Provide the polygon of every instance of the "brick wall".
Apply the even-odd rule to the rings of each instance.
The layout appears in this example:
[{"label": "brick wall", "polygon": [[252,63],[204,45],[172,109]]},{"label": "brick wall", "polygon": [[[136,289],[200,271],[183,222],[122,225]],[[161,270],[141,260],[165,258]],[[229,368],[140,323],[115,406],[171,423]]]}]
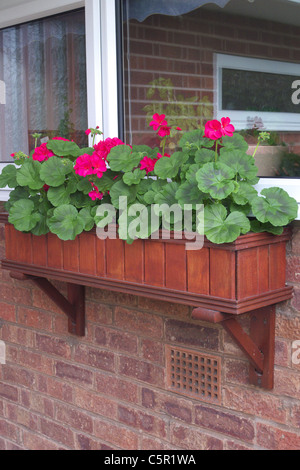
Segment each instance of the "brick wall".
[{"label": "brick wall", "polygon": [[[300,29],[294,26],[230,14],[222,11],[209,11],[202,8],[181,17],[171,17],[160,15],[153,15],[141,23],[132,19],[125,27],[125,63],[126,127],[128,140],[131,132],[133,143],[137,144],[146,142],[150,144],[153,133],[148,127],[145,106],[151,106],[160,112],[162,103],[165,109],[170,104],[168,98],[160,96],[157,90],[150,98],[147,94],[152,87],[151,82],[160,78],[171,81],[173,85],[172,92],[177,100],[177,116],[181,112],[186,116],[200,121],[214,118],[209,115],[211,108],[200,104],[205,97],[212,106],[215,100],[214,85],[214,54],[219,53],[239,56],[299,63],[300,55],[299,41]],[[300,133],[286,132],[281,135],[290,151],[300,152]],[[186,101],[195,98],[195,103]],[[204,108],[208,113],[205,117]],[[148,136],[144,131],[148,129]]]},{"label": "brick wall", "polygon": [[[0,271],[0,339],[6,343],[7,360],[5,365],[0,365],[0,450],[30,449],[35,450],[52,449],[191,450],[300,449],[300,365],[292,363],[292,343],[300,338],[300,227],[295,226],[293,240],[288,249],[287,279],[295,286],[295,296],[290,302],[279,305],[277,310],[275,386],[274,391],[264,391],[248,384],[248,361],[220,327],[191,320],[188,307],[96,289],[86,289],[87,336],[81,339],[67,334],[67,320],[57,307],[29,282],[24,283],[11,279],[6,271]],[[216,404],[182,396],[166,388],[165,344],[190,349],[196,352],[217,356],[221,362],[221,400]],[[0,257],[4,257],[4,229],[0,226]],[[57,283],[57,287],[64,293],[66,285]],[[247,315],[241,320],[247,327]]]}]

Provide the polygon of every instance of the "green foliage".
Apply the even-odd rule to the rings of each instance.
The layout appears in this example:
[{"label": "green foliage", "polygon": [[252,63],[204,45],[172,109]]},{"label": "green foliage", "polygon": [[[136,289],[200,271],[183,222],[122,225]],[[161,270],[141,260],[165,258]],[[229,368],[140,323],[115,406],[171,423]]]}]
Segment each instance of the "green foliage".
[{"label": "green foliage", "polygon": [[[298,203],[280,188],[263,189],[260,196],[254,186],[258,180],[254,157],[247,155],[248,146],[240,135],[224,136],[216,146],[214,141],[205,137],[202,129],[194,129],[183,134],[178,143],[178,149],[169,157],[158,154],[158,149],[145,146],[116,145],[107,153],[107,171],[93,171],[84,177],[76,173],[77,158],[93,156],[95,151],[93,147],[80,149],[75,143],[59,140],[50,140],[46,147],[51,154],[41,162],[26,156],[17,157],[17,166],[9,165],[4,168],[0,176],[0,187],[8,187],[12,189],[6,208],[9,212],[9,221],[18,230],[41,235],[51,232],[63,240],[74,240],[81,232],[91,230],[96,224],[100,227],[113,221],[120,225],[119,236],[132,244],[134,238],[147,238],[161,227],[180,231],[185,227],[181,209],[187,210],[192,216],[192,228],[202,233],[203,228],[197,212],[200,206],[204,204],[204,233],[209,240],[217,244],[233,242],[238,237],[250,231],[259,232],[267,231],[275,235],[282,233],[283,227],[288,224],[297,216]],[[141,163],[149,158],[154,166],[143,170]]]}]

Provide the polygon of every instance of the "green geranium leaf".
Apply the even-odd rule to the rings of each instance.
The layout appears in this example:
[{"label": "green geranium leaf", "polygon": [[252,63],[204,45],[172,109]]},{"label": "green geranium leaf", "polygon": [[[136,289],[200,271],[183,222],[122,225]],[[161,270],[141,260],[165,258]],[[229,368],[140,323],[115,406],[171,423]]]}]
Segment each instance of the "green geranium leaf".
[{"label": "green geranium leaf", "polygon": [[5,203],[5,208],[8,212],[10,211],[10,207],[17,201],[21,199],[29,199],[30,193],[29,194],[29,189],[26,187],[17,186],[15,189],[10,192],[9,200]]},{"label": "green geranium leaf", "polygon": [[107,160],[112,171],[120,172],[118,171],[126,172],[131,172],[134,168],[138,166],[143,157],[143,153],[141,152],[132,153],[131,147],[127,145],[118,145],[120,146],[113,147],[108,155]]},{"label": "green geranium leaf", "polygon": [[253,186],[246,182],[239,182],[238,187],[238,191],[232,194],[233,201],[237,204],[240,205],[245,205],[249,203],[253,198],[257,196],[258,192],[257,191]]},{"label": "green geranium leaf", "polygon": [[80,191],[84,193],[82,194],[88,195],[92,190],[93,189],[90,182],[87,178],[79,176],[79,182],[77,183],[77,187],[78,191]]},{"label": "green geranium leaf", "polygon": [[84,218],[80,216],[77,210],[74,206],[70,205],[63,205],[56,208],[53,213],[53,216],[49,219],[48,224],[51,232],[57,235],[60,239],[65,240],[73,240],[84,230],[85,224]]},{"label": "green geranium leaf", "polygon": [[[166,184],[164,188],[159,192],[155,196],[154,200],[155,204],[154,207],[154,211],[156,215],[162,215],[163,222],[170,223],[175,223],[182,220],[182,212],[180,207],[176,198],[176,194],[179,188],[179,183],[174,182]],[[171,210],[172,205],[175,211]]]},{"label": "green geranium leaf", "polygon": [[204,210],[204,231],[207,238],[212,242],[218,244],[234,242],[241,234],[244,234],[250,231],[250,222],[244,213],[238,212],[233,212],[228,216],[226,208],[221,204],[214,204],[206,207]]},{"label": "green geranium leaf", "polygon": [[261,191],[261,195],[266,197],[257,196],[251,201],[253,215],[261,222],[264,223],[270,222],[275,227],[288,225],[293,220],[297,217],[298,211],[298,205],[297,201],[289,196],[287,192],[280,188],[267,188]]},{"label": "green geranium leaf", "polygon": [[36,225],[31,231],[34,235],[39,236],[47,234],[49,231],[48,222],[47,224],[48,219],[47,218],[47,214],[41,214],[40,212],[40,218],[37,223]]},{"label": "green geranium leaf", "polygon": [[137,186],[135,185],[129,186],[125,184],[122,180],[120,180],[113,184],[110,191],[111,202],[115,208],[119,208],[119,198],[122,197],[127,197],[127,204],[131,204],[131,203],[135,202],[136,198],[137,190]]},{"label": "green geranium leaf", "polygon": [[65,182],[66,176],[73,171],[73,165],[71,161],[67,159],[63,159],[55,156],[53,156],[43,163],[41,168],[40,175],[43,180],[47,185],[55,187],[61,186]]},{"label": "green geranium leaf", "polygon": [[140,183],[142,179],[146,176],[146,172],[145,170],[141,171],[140,169],[136,169],[132,172],[128,172],[124,174],[123,179],[124,183],[129,186],[134,185],[136,185]]},{"label": "green geranium leaf", "polygon": [[41,216],[35,209],[34,203],[30,200],[26,199],[20,199],[11,206],[8,221],[15,226],[16,229],[22,232],[28,232],[32,230],[40,220]]},{"label": "green geranium leaf", "polygon": [[16,174],[17,183],[21,186],[27,186],[31,189],[36,190],[43,188],[44,183],[41,178],[40,173],[42,168],[42,164],[40,162],[32,160],[28,160],[22,165],[20,169],[17,170],[17,176]]},{"label": "green geranium leaf", "polygon": [[17,185],[17,181],[16,177],[17,171],[16,167],[13,165],[8,165],[4,167],[0,176],[0,186],[1,188],[5,188],[7,186],[11,188],[15,188]]},{"label": "green geranium leaf", "polygon": [[215,163],[208,163],[203,166],[196,174],[196,178],[200,191],[210,194],[214,198],[220,200],[227,198],[228,196],[236,190],[236,183],[231,180],[235,177],[235,173],[230,167],[220,162]]},{"label": "green geranium leaf", "polygon": [[53,206],[57,207],[61,205],[68,204],[70,203],[70,194],[65,185],[63,183],[63,185],[56,187],[50,187],[47,193],[48,200],[50,201]]},{"label": "green geranium leaf", "polygon": [[204,164],[210,162],[214,162],[215,158],[215,153],[213,150],[205,149],[207,148],[202,148],[195,153],[195,162],[198,163]]},{"label": "green geranium leaf", "polygon": [[202,204],[204,196],[204,194],[199,190],[197,182],[192,182],[186,181],[185,183],[181,184],[179,188],[176,193],[176,197],[180,206],[183,208],[185,204],[186,205],[191,204],[195,210],[197,204]]},{"label": "green geranium leaf", "polygon": [[262,223],[257,220],[252,220],[251,223],[251,231],[255,233],[269,232],[275,235],[281,235],[283,232],[283,227],[276,227],[274,226],[270,223]]},{"label": "green geranium leaf", "polygon": [[47,148],[51,150],[56,155],[60,157],[65,157],[69,156],[73,157],[77,157],[87,152],[83,151],[86,149],[80,149],[76,143],[75,142],[59,140],[50,140],[47,144]]},{"label": "green geranium leaf", "polygon": [[255,161],[252,156],[247,155],[247,154],[240,151],[232,151],[230,152],[226,152],[221,154],[220,161],[230,167],[235,173],[235,175],[239,175],[243,179],[247,178],[251,179],[257,176],[258,169],[255,165]]},{"label": "green geranium leaf", "polygon": [[176,152],[170,157],[163,157],[156,162],[154,169],[154,173],[159,177],[163,179],[171,179],[176,177],[178,173],[180,168],[188,159],[188,155],[183,152]]},{"label": "green geranium leaf", "polygon": [[245,140],[240,134],[234,133],[233,136],[225,136],[222,138],[222,142],[223,148],[221,149],[220,154],[223,154],[227,152],[231,152],[237,150],[238,150],[242,153],[243,153],[247,152],[248,148],[248,144]]},{"label": "green geranium leaf", "polygon": [[214,142],[210,139],[203,137],[204,131],[200,129],[196,129],[185,133],[181,139],[180,140],[179,145],[184,151],[197,150],[203,147],[207,148],[211,148],[214,144]]},{"label": "green geranium leaf", "polygon": [[82,220],[84,223],[84,229],[85,231],[89,231],[94,227],[95,223],[94,217],[92,216],[90,207],[87,207],[80,210],[79,215]]}]

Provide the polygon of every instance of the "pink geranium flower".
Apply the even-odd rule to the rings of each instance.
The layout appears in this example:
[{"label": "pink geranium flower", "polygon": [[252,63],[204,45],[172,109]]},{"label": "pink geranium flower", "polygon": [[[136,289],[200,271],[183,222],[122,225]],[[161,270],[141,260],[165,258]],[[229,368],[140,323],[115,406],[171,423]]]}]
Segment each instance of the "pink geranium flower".
[{"label": "pink geranium flower", "polygon": [[220,122],[216,120],[210,120],[212,121],[208,121],[205,126],[205,130],[204,137],[208,138],[212,140],[216,140],[221,139],[223,135],[222,130],[222,126]]},{"label": "pink geranium flower", "polygon": [[51,150],[48,150],[47,145],[48,144],[44,143],[42,145],[36,148],[32,156],[33,160],[38,160],[36,161],[42,162],[47,160],[51,157],[55,155],[54,154]]},{"label": "pink geranium flower", "polygon": [[107,168],[105,160],[104,160],[96,154],[98,153],[94,153],[91,157],[91,160],[93,168],[93,174],[97,175],[98,178],[102,178],[104,172],[106,172]]},{"label": "pink geranium flower", "polygon": [[[163,158],[163,155],[159,153],[157,153],[157,160]],[[170,155],[166,153],[165,152],[164,157],[166,157],[170,158]]]},{"label": "pink geranium flower", "polygon": [[235,130],[234,126],[230,123],[230,118],[226,117],[228,118],[222,118],[221,121],[221,130],[223,135],[226,135],[232,137]]},{"label": "pink geranium flower", "polygon": [[142,170],[146,170],[146,172],[147,174],[153,171],[156,163],[157,161],[157,159],[152,159],[146,156],[141,160],[140,164],[141,163],[140,169]]},{"label": "pink geranium flower", "polygon": [[78,157],[75,163],[74,170],[75,168],[75,173],[81,176],[85,177],[89,175],[97,175],[98,179],[102,177],[107,168],[105,160],[100,157],[95,151],[92,155],[86,154]]},{"label": "pink geranium flower", "polygon": [[85,176],[93,174],[93,166],[92,162],[91,155],[87,154],[82,154],[84,155],[79,156],[76,160],[74,168],[75,169],[75,173],[81,176],[85,177]]},{"label": "pink geranium flower", "polygon": [[169,136],[171,131],[171,127],[170,127],[166,125],[159,127],[158,135],[161,137]]},{"label": "pink geranium flower", "polygon": [[168,124],[166,120],[165,121],[165,116],[164,114],[160,115],[157,113],[155,114],[154,114],[152,120],[149,125],[152,126],[154,131],[158,130],[161,126],[167,126]]},{"label": "pink geranium flower", "polygon": [[118,138],[108,138],[103,141],[101,141],[98,143],[94,145],[94,149],[97,154],[102,158],[106,160],[107,156],[110,152],[113,147],[120,145],[125,145],[123,141],[122,141]]},{"label": "pink geranium flower", "polygon": [[53,137],[52,140],[58,140],[65,141],[69,142],[69,140],[61,137]]}]

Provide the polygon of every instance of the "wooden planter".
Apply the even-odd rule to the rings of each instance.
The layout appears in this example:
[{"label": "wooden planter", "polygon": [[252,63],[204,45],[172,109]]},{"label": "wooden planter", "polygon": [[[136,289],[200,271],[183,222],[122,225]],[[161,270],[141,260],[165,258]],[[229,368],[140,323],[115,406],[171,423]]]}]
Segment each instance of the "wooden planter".
[{"label": "wooden planter", "polygon": [[[274,309],[265,308],[291,298],[293,288],[286,285],[286,243],[291,237],[288,229],[280,236],[275,236],[264,233],[243,235],[233,243],[222,245],[214,245],[206,240],[203,249],[196,251],[186,251],[184,240],[137,240],[131,246],[121,240],[108,239],[99,241],[95,231],[84,233],[77,237],[75,241],[63,242],[53,234],[37,237],[33,235],[19,232],[2,216],[0,220],[5,221],[6,257],[2,262],[2,268],[11,271],[14,277],[28,276],[61,306],[71,321],[70,332],[84,335],[84,320],[79,310],[84,308],[83,286],[105,289],[184,304],[194,307],[192,318],[216,323],[221,322],[235,339],[244,333],[235,331],[238,324],[235,320],[239,314],[260,310],[266,313],[270,322],[269,314],[274,315]],[[69,286],[69,300],[64,299],[46,279],[53,279],[67,282]],[[257,343],[255,351],[251,350],[251,359],[257,369],[258,364],[255,356],[262,355]],[[249,355],[248,346],[243,343],[241,347]],[[260,369],[263,369],[263,363],[260,359]]]}]

